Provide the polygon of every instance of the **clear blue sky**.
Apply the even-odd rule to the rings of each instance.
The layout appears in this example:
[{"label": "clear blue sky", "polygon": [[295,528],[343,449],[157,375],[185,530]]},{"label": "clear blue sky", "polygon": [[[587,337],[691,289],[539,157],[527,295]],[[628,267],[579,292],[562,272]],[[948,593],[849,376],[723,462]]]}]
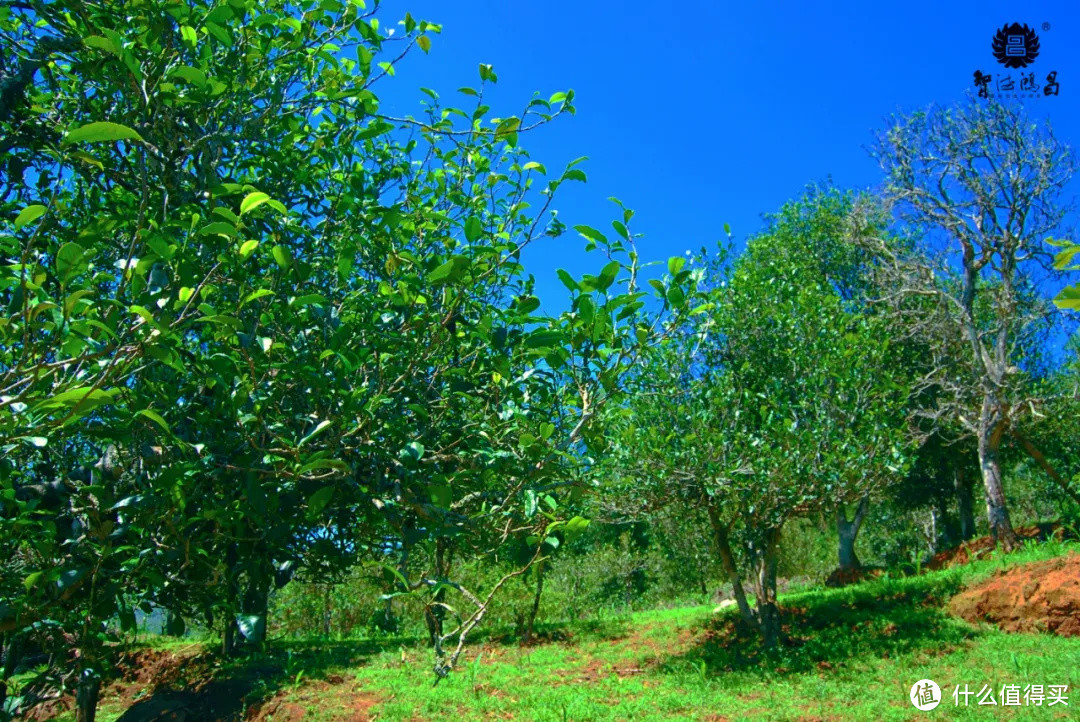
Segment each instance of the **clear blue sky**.
[{"label": "clear blue sky", "polygon": [[[438,91],[448,105],[466,102],[455,88],[479,84],[478,63],[492,63],[500,81],[485,97],[496,115],[516,115],[533,93],[575,89],[578,113],[520,139],[533,157],[554,171],[578,156],[587,155],[587,185],[571,183],[560,189],[559,217],[570,226],[583,223],[608,231],[617,209],[605,199],[616,195],[637,212],[632,230],[646,234],[639,247],[643,259],[656,261],[716,242],[728,222],[739,241],[761,229],[761,216],[801,193],[806,184],[831,176],[840,187],[869,188],[880,183],[880,171],[865,150],[890,114],[959,101],[973,86],[973,72],[1010,73],[992,57],[990,45],[996,28],[1019,21],[1035,28],[1041,39],[1041,54],[1029,68],[1041,85],[1049,71],[1057,70],[1061,95],[1023,102],[1034,112],[1051,119],[1060,138],[1080,146],[1080,2],[757,3],[683,2],[668,6],[631,0],[616,3],[592,0],[508,3],[402,0],[383,4],[382,23],[397,21],[406,13],[444,25],[427,57],[417,51],[378,92],[387,111],[395,114],[420,113],[421,85]],[[566,292],[555,276],[557,266],[579,273],[597,271],[603,260],[582,253],[584,241],[572,230],[560,240],[546,239],[523,257],[548,312],[564,308]]]}]

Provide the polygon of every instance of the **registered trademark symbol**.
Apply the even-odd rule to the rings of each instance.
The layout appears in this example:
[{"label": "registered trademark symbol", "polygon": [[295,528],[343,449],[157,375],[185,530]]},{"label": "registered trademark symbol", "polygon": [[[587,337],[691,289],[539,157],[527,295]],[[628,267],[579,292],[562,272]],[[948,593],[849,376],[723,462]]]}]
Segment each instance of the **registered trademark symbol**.
[{"label": "registered trademark symbol", "polygon": [[1048,22],[1043,22],[1041,27],[1044,32],[1050,30],[1052,25]]}]

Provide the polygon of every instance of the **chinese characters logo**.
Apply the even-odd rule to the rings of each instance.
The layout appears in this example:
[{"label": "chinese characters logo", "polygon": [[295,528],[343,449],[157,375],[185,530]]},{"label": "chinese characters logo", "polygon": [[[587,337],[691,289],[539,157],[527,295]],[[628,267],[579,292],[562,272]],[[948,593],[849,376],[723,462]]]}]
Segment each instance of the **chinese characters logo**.
[{"label": "chinese characters logo", "polygon": [[993,39],[992,46],[993,55],[999,62],[1009,68],[1025,68],[1037,58],[1040,48],[1039,39],[1035,31],[1024,24],[1014,23],[1010,25],[1006,25],[997,31]]},{"label": "chinese characters logo", "polygon": [[[1059,95],[1060,87],[1057,70],[1045,73],[1041,71],[1026,70],[1040,56],[1040,38],[1028,24],[1015,23],[1002,25],[995,33],[991,45],[993,57],[1007,69],[1019,70],[1019,73],[986,73],[979,69],[972,74],[979,98],[1039,98]],[[1042,23],[1043,32],[1050,29],[1049,23]]]}]

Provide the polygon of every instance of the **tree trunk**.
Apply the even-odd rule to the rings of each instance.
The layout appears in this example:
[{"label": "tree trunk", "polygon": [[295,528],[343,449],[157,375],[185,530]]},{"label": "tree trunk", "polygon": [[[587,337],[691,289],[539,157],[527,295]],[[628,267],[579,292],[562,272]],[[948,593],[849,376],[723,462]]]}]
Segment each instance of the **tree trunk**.
[{"label": "tree trunk", "polygon": [[322,632],[324,638],[329,638],[331,630],[332,609],[331,600],[331,587],[327,583],[324,593],[323,616],[323,628]]},{"label": "tree trunk", "polygon": [[259,650],[265,643],[268,619],[270,577],[266,575],[256,574],[249,582],[243,599],[242,608],[243,619],[248,628],[244,635],[244,645]]},{"label": "tree trunk", "polygon": [[1000,543],[1005,551],[1011,551],[1017,547],[1018,541],[1011,524],[1003,488],[1003,481],[999,455],[1001,438],[1004,428],[1003,413],[990,396],[984,401],[978,437],[978,450],[980,467],[986,491],[987,517],[991,535],[996,543]]},{"label": "tree trunk", "polygon": [[757,604],[757,615],[765,649],[775,648],[780,636],[780,616],[777,602],[776,577],[780,529],[774,528],[763,531],[758,548],[753,550],[755,571],[754,578],[754,588]]},{"label": "tree trunk", "polygon": [[933,540],[933,554],[952,547],[953,543],[953,525],[947,509],[945,498],[939,495],[935,499],[932,510],[934,535]]},{"label": "tree trunk", "polygon": [[76,701],[75,718],[76,722],[95,722],[96,710],[100,688],[100,676],[91,669],[85,669],[82,673],[76,691]]},{"label": "tree trunk", "polygon": [[[445,586],[440,586],[431,603],[426,610],[425,616],[432,646],[437,648],[437,640],[441,640],[443,633],[443,621],[445,614],[444,602],[445,596]],[[449,574],[450,555],[447,542],[440,536],[436,541],[435,560],[435,567],[437,575],[441,579],[447,578]]]},{"label": "tree trunk", "polygon": [[747,624],[756,626],[757,619],[746,598],[740,575],[734,561],[730,546],[727,527],[723,525],[718,513],[713,505],[708,504],[707,508],[717,550],[720,556],[723,568],[733,588],[733,594],[736,600],[741,616]]},{"label": "tree trunk", "polygon": [[231,657],[236,654],[238,647],[236,637],[237,628],[236,615],[237,588],[238,584],[236,567],[238,559],[238,552],[235,544],[228,544],[225,554],[225,595],[226,607],[222,616],[222,654],[226,657]]},{"label": "tree trunk", "polygon": [[861,565],[855,550],[855,543],[869,505],[869,498],[865,495],[860,501],[853,520],[849,521],[846,512],[842,504],[837,506],[836,517],[839,541],[838,548],[838,556],[839,568],[847,570],[858,569]]},{"label": "tree trunk", "polygon": [[236,636],[237,628],[234,614],[226,613],[223,620],[222,645],[222,655],[226,657],[231,657],[237,652]]},{"label": "tree trunk", "polygon": [[967,541],[975,536],[975,524],[971,482],[964,471],[963,462],[958,462],[954,469],[954,487],[956,494],[958,506],[959,525],[961,541]]},{"label": "tree trunk", "polygon": [[534,625],[539,611],[544,581],[544,561],[536,565],[537,575],[536,589],[531,609],[526,622],[524,637],[526,642],[531,641],[534,635]]}]

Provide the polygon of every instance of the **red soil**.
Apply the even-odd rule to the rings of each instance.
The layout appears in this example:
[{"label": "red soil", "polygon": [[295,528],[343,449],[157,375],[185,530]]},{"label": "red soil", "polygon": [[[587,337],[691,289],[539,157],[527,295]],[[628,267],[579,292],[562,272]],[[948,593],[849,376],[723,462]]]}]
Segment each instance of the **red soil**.
[{"label": "red soil", "polygon": [[1025,565],[1002,571],[992,578],[954,597],[949,606],[953,613],[971,622],[991,621],[1004,631],[1017,632],[1049,632],[1062,636],[1080,636],[1080,555],[1074,554],[1066,557]]}]

